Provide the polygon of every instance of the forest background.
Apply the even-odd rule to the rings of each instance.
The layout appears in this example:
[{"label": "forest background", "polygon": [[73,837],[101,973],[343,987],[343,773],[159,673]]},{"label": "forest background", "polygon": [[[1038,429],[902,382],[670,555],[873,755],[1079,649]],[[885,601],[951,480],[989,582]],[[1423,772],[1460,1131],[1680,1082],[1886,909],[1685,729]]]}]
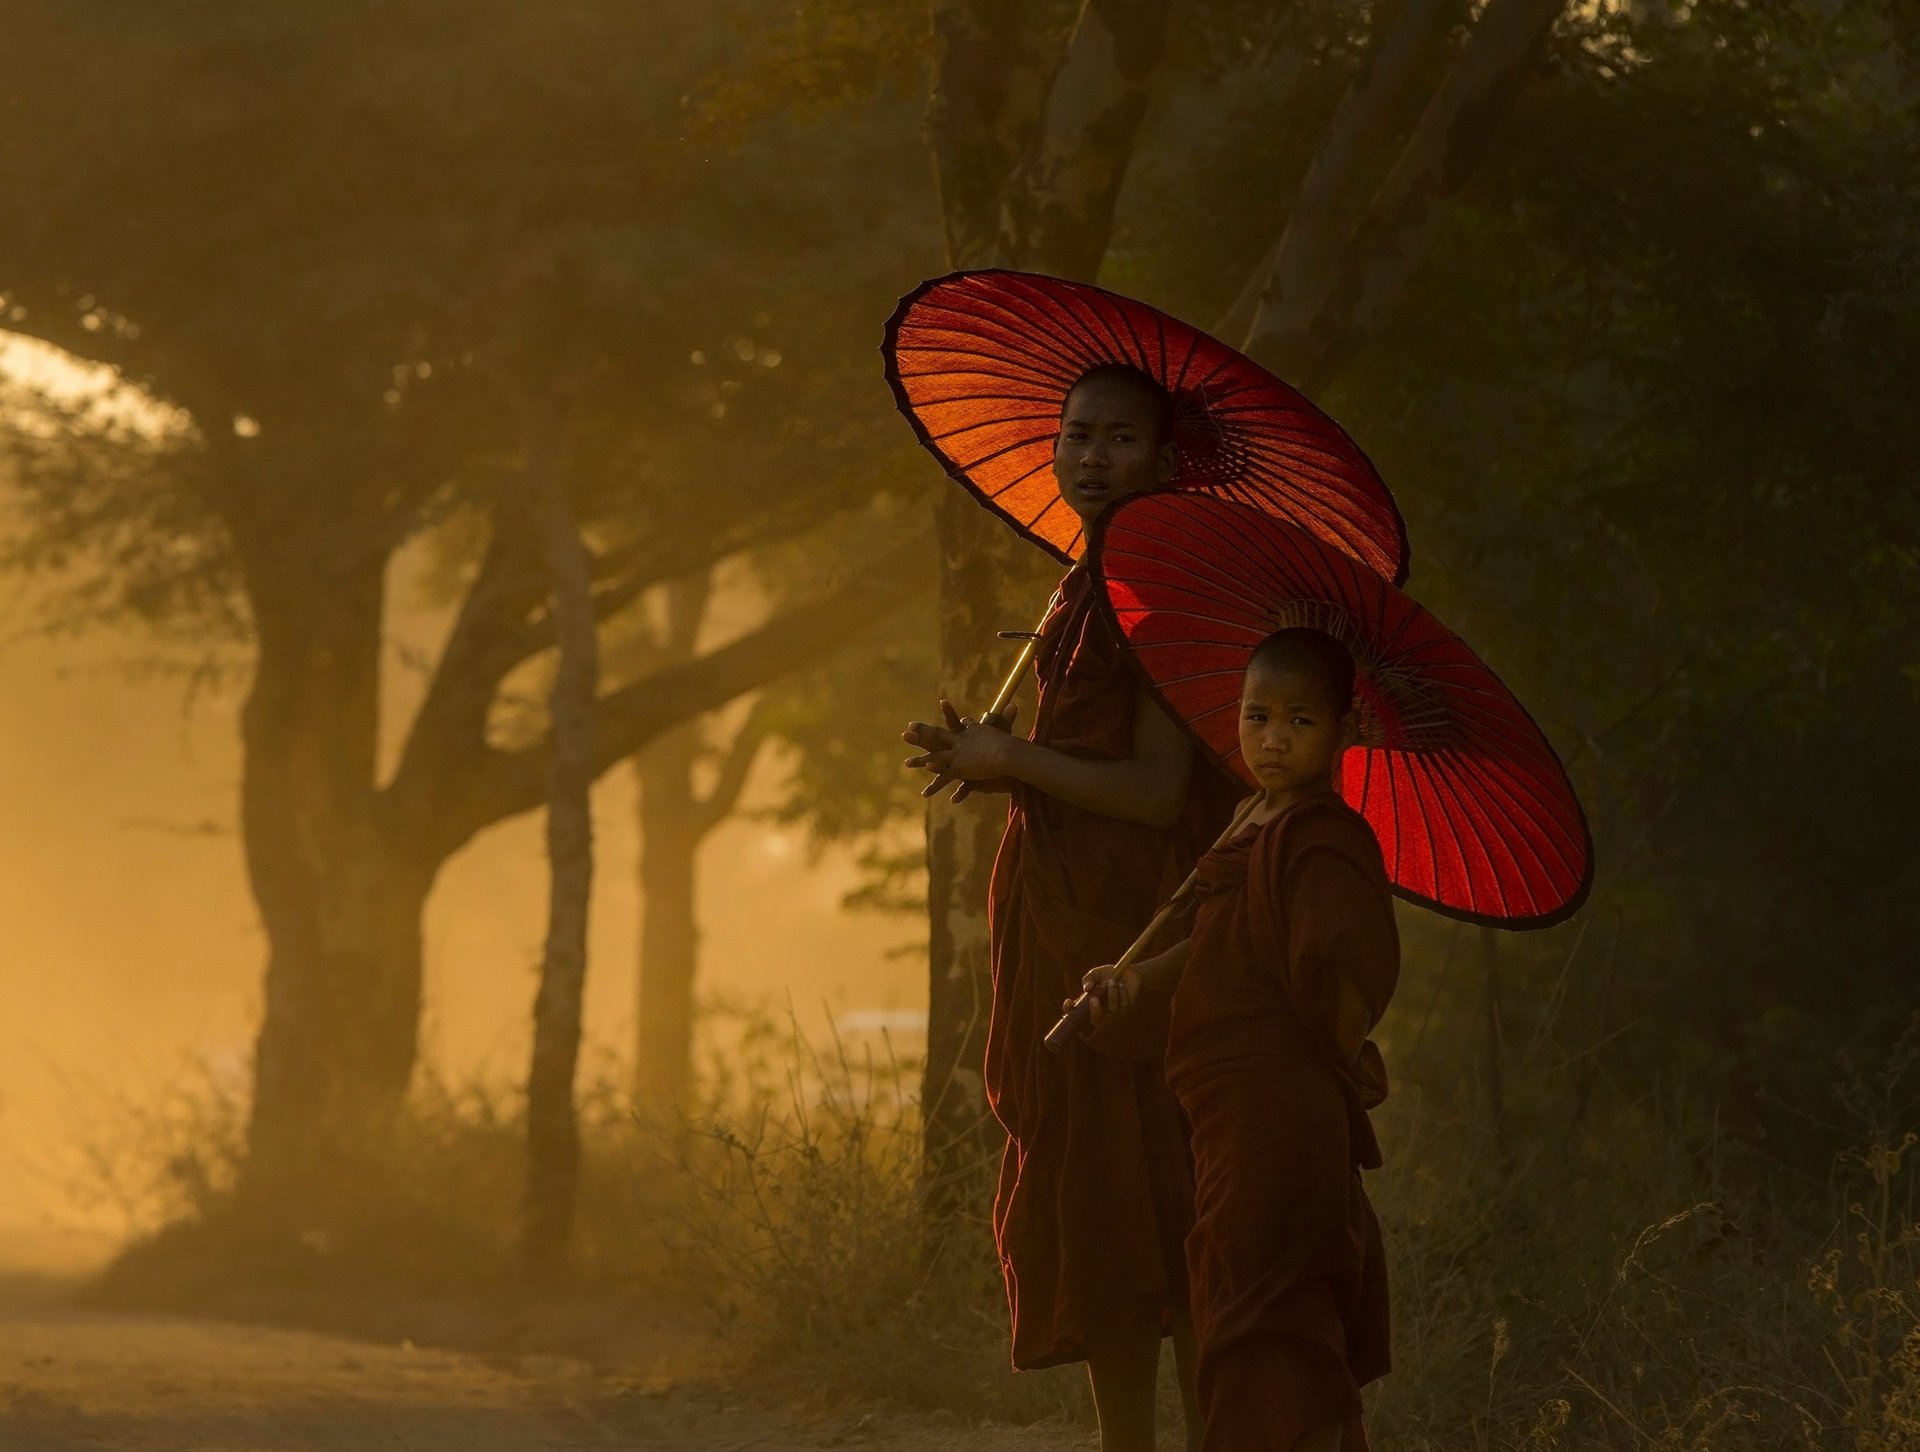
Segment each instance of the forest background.
[{"label": "forest background", "polygon": [[[129,661],[136,718],[75,733],[104,759],[224,738],[239,780],[186,787],[158,827],[239,857],[259,932],[253,1046],[160,1094],[147,1078],[68,1146],[141,1233],[100,1294],[428,1336],[561,1344],[618,1361],[639,1306],[712,1317],[717,1354],[787,1371],[814,1396],[901,1400],[986,1417],[1084,1416],[1071,1377],[1007,1378],[975,1173],[993,1150],[977,1104],[982,876],[995,806],[921,809],[892,743],[939,687],[979,700],[1003,664],[991,634],[1033,615],[1045,573],[943,480],[890,409],[874,349],[894,297],[949,266],[1003,263],[1095,278],[1213,328],[1309,389],[1374,456],[1409,519],[1415,592],[1502,671],[1567,757],[1592,816],[1601,871],[1587,910],[1553,932],[1506,938],[1407,913],[1407,973],[1383,1038],[1397,1078],[1380,1199],[1394,1236],[1400,1368],[1375,1411],[1395,1445],[1913,1446],[1920,1378],[1907,1143],[1919,868],[1912,773],[1920,611],[1920,205],[1915,14],[1896,0],[1056,2],[727,1],[698,7],[381,0],[328,4],[0,5],[0,324],[8,329],[5,555],[13,661]],[[130,822],[77,753],[20,771],[19,861]],[[421,1023],[473,1011],[462,967],[518,959],[527,999],[466,1041],[505,1044],[483,1072],[421,1052]],[[645,920],[630,948],[585,921],[584,782],[593,773]],[[21,893],[1,982],[14,1054],[41,996],[73,972]],[[925,1006],[927,1036],[824,1039],[814,1005],[853,986],[896,1028]],[[727,981],[791,990],[792,1031],[706,994]],[[235,916],[232,879],[197,870],[167,912]],[[585,993],[613,1047],[574,1085]],[[756,878],[749,853],[771,840],[828,854]],[[552,864],[533,835],[551,795]]]}]

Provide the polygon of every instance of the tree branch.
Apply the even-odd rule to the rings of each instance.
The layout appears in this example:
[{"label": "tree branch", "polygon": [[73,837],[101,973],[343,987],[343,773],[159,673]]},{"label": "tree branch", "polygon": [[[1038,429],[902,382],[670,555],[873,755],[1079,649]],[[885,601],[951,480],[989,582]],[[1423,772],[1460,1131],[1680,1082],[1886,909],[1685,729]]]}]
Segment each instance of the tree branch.
[{"label": "tree branch", "polygon": [[[664,544],[656,531],[597,554],[593,562],[596,610],[603,623],[625,610],[650,590],[663,584],[676,589],[681,581],[706,580],[721,561],[755,547],[796,537],[838,506],[825,505],[765,516],[748,529],[727,529],[700,537],[685,529],[678,540]],[[551,624],[537,599],[530,599],[528,616],[516,637],[517,665],[553,644]],[[662,644],[662,659],[672,659],[672,651]]]},{"label": "tree branch", "polygon": [[1437,202],[1457,193],[1480,160],[1532,71],[1567,0],[1493,0],[1465,49],[1422,118],[1373,209],[1367,226],[1380,240],[1358,251],[1358,265],[1366,269],[1358,284],[1349,347],[1366,334],[1397,299],[1425,251]]},{"label": "tree branch", "polygon": [[676,661],[692,658],[700,631],[705,621],[713,588],[712,569],[704,569],[697,573],[672,582],[667,588],[663,647]]},{"label": "tree branch", "polygon": [[[464,599],[409,732],[386,796],[395,811],[418,827],[426,826],[453,783],[484,753],[486,724],[502,679],[533,650],[526,649],[527,614],[544,589],[537,547],[528,532],[501,527],[496,509],[478,571]],[[543,634],[545,644],[553,641],[550,622]]]},{"label": "tree branch", "polygon": [[1446,56],[1453,31],[1466,16],[1468,0],[1407,0],[1394,24],[1385,31],[1342,100],[1303,179],[1282,231],[1215,330],[1223,337],[1247,336],[1264,314],[1268,330],[1286,331],[1291,317],[1313,317],[1325,304],[1325,289],[1384,172],[1394,144],[1404,136]]},{"label": "tree branch", "polygon": [[[596,770],[601,772],[640,749],[658,735],[834,650],[849,634],[904,603],[928,584],[929,541],[917,538],[895,548],[866,567],[860,577],[826,595],[790,609],[730,644],[689,662],[668,666],[601,698],[598,707]],[[462,797],[435,815],[435,824],[449,853],[485,826],[540,805],[552,742],[511,751],[490,750],[464,774]]]},{"label": "tree branch", "polygon": [[[597,578],[602,573],[597,568],[593,571],[600,586],[592,592],[592,600],[596,619],[603,625],[631,607],[660,582],[658,577],[649,571],[640,571],[601,584]],[[550,611],[536,606],[514,633],[508,646],[513,652],[513,665],[520,664],[554,645],[555,639]]]},{"label": "tree branch", "polygon": [[1491,0],[1419,119],[1403,151],[1337,257],[1337,264],[1306,295],[1290,300],[1284,292],[1257,314],[1244,347],[1252,356],[1311,392],[1362,334],[1361,315],[1378,316],[1423,255],[1434,204],[1460,190],[1527,77],[1566,0]]},{"label": "tree branch", "polygon": [[[490,759],[485,729],[503,683],[512,671],[556,643],[551,613],[544,603],[546,580],[532,543],[520,532],[495,523],[477,575],[463,602],[384,796],[394,813],[427,832],[464,789],[462,783]],[[673,591],[695,585],[709,591],[712,567],[734,549],[732,537],[709,542],[691,575],[669,576],[685,561],[678,551],[663,555],[638,539],[598,555],[591,561],[596,616],[603,624],[666,580]],[[687,604],[669,601],[669,640],[652,654],[662,665],[686,659],[706,605],[689,617]]]},{"label": "tree branch", "polygon": [[746,721],[734,736],[713,787],[695,803],[697,833],[703,838],[724,822],[735,810],[747,779],[770,733],[770,714],[763,700],[755,703]]}]

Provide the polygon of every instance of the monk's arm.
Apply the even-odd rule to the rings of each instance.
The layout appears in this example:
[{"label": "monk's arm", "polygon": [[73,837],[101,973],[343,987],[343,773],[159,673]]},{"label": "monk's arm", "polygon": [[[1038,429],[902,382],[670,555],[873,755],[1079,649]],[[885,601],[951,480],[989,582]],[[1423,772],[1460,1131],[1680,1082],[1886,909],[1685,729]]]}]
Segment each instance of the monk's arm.
[{"label": "monk's arm", "polygon": [[1137,962],[1133,967],[1138,976],[1139,985],[1143,990],[1171,992],[1177,986],[1190,955],[1191,939],[1183,939],[1158,955]]},{"label": "monk's arm", "polygon": [[1342,1055],[1355,1059],[1392,992],[1398,973],[1398,939],[1388,892],[1352,862],[1332,851],[1310,849],[1287,875],[1289,971],[1296,992],[1305,1004],[1316,1004]]},{"label": "monk's arm", "polygon": [[1160,828],[1172,826],[1184,810],[1193,752],[1183,730],[1142,690],[1136,700],[1131,756],[1117,760],[1080,757],[975,723],[957,732],[913,722],[903,739],[924,752],[906,763],[971,781],[1010,779],[1021,781],[1067,803],[1098,814]]},{"label": "monk's arm", "polygon": [[1357,1058],[1374,1022],[1372,1010],[1365,996],[1352,981],[1343,976],[1338,979],[1337,994],[1333,1027],[1336,1045],[1344,1057],[1350,1061]]},{"label": "monk's arm", "polygon": [[1123,970],[1109,964],[1095,967],[1083,975],[1082,988],[1089,993],[1104,988],[1092,1000],[1092,1018],[1097,1024],[1105,1013],[1120,1013],[1132,1006],[1142,992],[1170,992],[1176,987],[1188,960],[1192,940],[1184,939],[1159,954],[1135,962]]}]

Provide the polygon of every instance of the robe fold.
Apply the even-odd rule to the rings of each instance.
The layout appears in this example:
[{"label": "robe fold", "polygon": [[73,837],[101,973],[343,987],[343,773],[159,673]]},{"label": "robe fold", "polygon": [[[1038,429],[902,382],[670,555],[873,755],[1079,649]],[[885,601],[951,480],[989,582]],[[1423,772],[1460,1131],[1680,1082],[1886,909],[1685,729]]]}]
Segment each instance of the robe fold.
[{"label": "robe fold", "polygon": [[[1042,1040],[1088,969],[1120,957],[1226,824],[1241,788],[1196,756],[1184,816],[1169,830],[1108,818],[1014,783],[1007,829],[994,864],[989,906],[993,994],[985,1064],[987,1099],[1008,1136],[994,1203],[994,1232],[1009,1299],[1014,1367],[1036,1369],[1084,1358],[1088,1327],[1147,1302],[1160,1308],[1164,1328],[1187,1298],[1183,1244],[1192,1222],[1191,1165],[1183,1124],[1161,1069],[1169,999],[1111,1040],[1075,1042],[1063,1055],[1049,1053]],[[1034,661],[1040,690],[1030,739],[1069,754],[1112,760],[1130,758],[1139,688],[1118,641],[1094,608],[1094,583],[1075,566],[1044,625]]]},{"label": "robe fold", "polygon": [[1390,894],[1376,838],[1364,819],[1331,794],[1296,804],[1203,858],[1189,959],[1173,998],[1165,1074],[1189,1120],[1196,1175],[1196,1222],[1186,1246],[1196,1332],[1204,1452],[1289,1452],[1306,1433],[1339,1422],[1348,1452],[1366,1447],[1358,1389],[1389,1369],[1387,1285],[1381,1234],[1359,1172],[1381,1162],[1366,1111],[1386,1096],[1379,1050],[1369,1041],[1353,1063],[1336,1048],[1333,1026],[1341,979],[1362,992],[1377,1023],[1398,981],[1399,950]]}]

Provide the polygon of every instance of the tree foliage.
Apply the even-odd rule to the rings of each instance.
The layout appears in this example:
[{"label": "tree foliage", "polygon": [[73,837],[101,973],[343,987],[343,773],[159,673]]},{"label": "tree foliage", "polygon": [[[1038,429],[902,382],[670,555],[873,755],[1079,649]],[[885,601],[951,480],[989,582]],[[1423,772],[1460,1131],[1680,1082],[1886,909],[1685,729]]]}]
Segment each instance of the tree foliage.
[{"label": "tree foliage", "polygon": [[[1565,17],[1472,177],[1433,222],[1424,260],[1325,390],[1323,399],[1381,463],[1411,521],[1415,590],[1480,646],[1530,702],[1573,765],[1596,822],[1602,881],[1591,917],[1621,922],[1614,1017],[1655,1060],[1698,1053],[1739,1082],[1791,1098],[1820,1070],[1776,1051],[1799,1032],[1826,1043],[1891,1031],[1910,954],[1917,858],[1905,826],[1920,804],[1901,759],[1915,704],[1915,622],[1920,619],[1920,501],[1911,467],[1920,421],[1908,403],[1920,371],[1916,147],[1920,132],[1912,14],[1883,0],[1579,6]],[[1221,320],[1282,227],[1331,116],[1399,5],[1248,6],[1221,1],[1184,8],[1121,202],[1101,279],[1204,323]],[[1575,930],[1524,945],[1513,972],[1553,975]]]},{"label": "tree foliage", "polygon": [[[0,64],[12,125],[1,148],[0,287],[7,325],[109,369],[183,422],[164,441],[109,437],[78,424],[16,435],[20,565],[76,568],[99,583],[89,604],[177,622],[193,609],[228,621],[253,653],[241,808],[248,865],[271,945],[255,1124],[335,1111],[339,1093],[395,1101],[410,1070],[418,1015],[418,906],[440,863],[486,823],[541,804],[551,743],[495,735],[503,685],[554,640],[537,549],[500,501],[535,444],[526,421],[548,420],[553,470],[590,547],[595,611],[615,617],[652,588],[898,494],[866,415],[846,405],[872,345],[859,298],[905,286],[930,214],[887,202],[888,118],[874,111],[834,128],[831,149],[799,119],[722,152],[686,134],[685,99],[755,8],[749,3],[659,14],[600,4],[453,6],[440,1],[236,6],[189,0],[83,9],[19,0],[0,13],[10,41]],[[856,567],[813,571],[804,600],[728,647],[611,689],[600,701],[597,765],[799,663],[912,591],[913,518],[895,510]],[[468,542],[455,621],[388,781],[376,781],[379,672],[389,564],[405,543],[444,525],[443,538]]]},{"label": "tree foliage", "polygon": [[[256,580],[280,539],[319,559],[490,509],[493,481],[519,457],[494,374],[566,402],[574,502],[601,557],[607,605],[748,547],[775,603],[805,595],[829,560],[849,569],[946,486],[887,409],[872,348],[890,299],[942,265],[942,226],[918,115],[938,47],[924,11],[866,0],[741,1],[660,15],[581,0],[542,9],[426,0],[266,7],[181,0],[105,9],[8,0],[10,131],[1,147],[0,280],[13,326],[113,366],[193,421],[165,450],[103,452],[73,429],[18,441],[32,528],[16,559],[62,565],[95,550],[99,605],[161,618],[217,601],[244,622],[251,522]],[[1920,525],[1913,475],[1920,263],[1914,15],[1895,0],[1665,0],[1569,7],[1469,173],[1423,223],[1420,260],[1362,326],[1321,394],[1394,484],[1412,526],[1415,588],[1512,680],[1573,764],[1595,819],[1603,875],[1594,913],[1619,917],[1620,1019],[1655,1025],[1721,1065],[1764,1068],[1788,1024],[1842,1037],[1869,1023],[1910,957],[1916,860],[1904,825],[1918,806],[1900,755],[1914,709]],[[1303,184],[1341,106],[1415,2],[1195,0],[1178,10],[1115,216],[1100,278],[1205,324],[1225,321],[1303,202]],[[876,629],[859,654],[772,693],[767,721],[795,745],[792,805],[826,837],[885,841],[920,805],[893,777],[897,723],[942,684],[922,636]],[[1442,19],[1432,65],[1458,53],[1479,10],[1425,6]],[[1068,34],[1077,6],[1022,11],[1049,44]],[[1515,955],[1519,973],[1558,971],[1553,941]],[[524,649],[545,642],[531,606]]]}]

